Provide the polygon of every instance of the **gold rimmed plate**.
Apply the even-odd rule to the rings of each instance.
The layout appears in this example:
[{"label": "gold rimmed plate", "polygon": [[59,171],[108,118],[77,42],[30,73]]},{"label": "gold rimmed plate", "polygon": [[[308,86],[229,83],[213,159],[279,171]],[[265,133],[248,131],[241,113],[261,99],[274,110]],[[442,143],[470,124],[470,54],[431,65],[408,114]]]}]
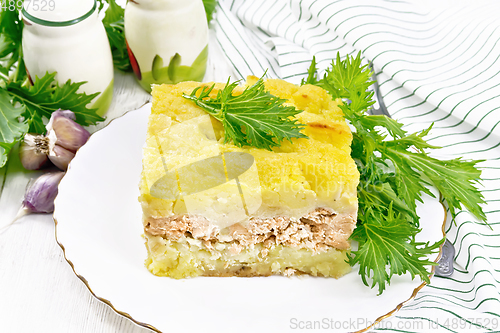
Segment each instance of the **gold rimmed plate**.
[{"label": "gold rimmed plate", "polygon": [[[279,277],[229,278],[203,277],[180,280],[154,276],[144,266],[146,251],[143,238],[142,213],[138,200],[139,192],[138,187],[142,165],[142,151],[151,104],[147,104],[141,108],[112,121],[108,126],[92,135],[89,141],[77,153],[60,185],[55,204],[56,238],[74,272],[85,284],[93,295],[110,306],[117,312],[143,327],[162,332],[196,332],[205,331],[234,332],[253,332],[261,330],[268,332],[294,332],[312,326],[334,332],[365,331],[372,325],[389,317],[407,302],[411,301],[424,285],[419,279],[412,280],[409,276],[396,276],[383,294],[377,297],[377,290],[365,287],[355,268],[341,279],[305,277]],[[445,213],[439,200],[427,197],[418,209],[422,230],[418,240],[435,242],[443,238],[443,224]],[[429,259],[437,261],[439,253]]]}]

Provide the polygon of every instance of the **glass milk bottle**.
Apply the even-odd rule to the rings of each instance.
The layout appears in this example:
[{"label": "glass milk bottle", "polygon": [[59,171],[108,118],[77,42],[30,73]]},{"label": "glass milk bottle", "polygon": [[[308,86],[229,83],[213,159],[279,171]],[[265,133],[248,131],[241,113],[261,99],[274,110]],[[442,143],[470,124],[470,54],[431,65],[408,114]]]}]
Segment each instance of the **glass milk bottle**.
[{"label": "glass milk bottle", "polygon": [[101,93],[90,103],[89,107],[96,108],[99,115],[104,115],[109,107],[113,94],[113,62],[109,42],[103,25],[98,16],[97,0],[51,0],[49,1],[24,1],[22,13],[24,24],[22,44],[25,64],[31,81],[37,77],[41,78],[47,73],[57,72],[55,79],[61,85],[67,81],[78,82],[86,81],[77,92],[86,94]]},{"label": "glass milk bottle", "polygon": [[130,60],[135,73],[141,86],[147,91],[151,91],[151,84],[168,83],[177,83],[183,81],[201,81],[205,75],[208,51],[208,25],[202,0],[130,0],[126,5],[124,18],[125,32]]}]

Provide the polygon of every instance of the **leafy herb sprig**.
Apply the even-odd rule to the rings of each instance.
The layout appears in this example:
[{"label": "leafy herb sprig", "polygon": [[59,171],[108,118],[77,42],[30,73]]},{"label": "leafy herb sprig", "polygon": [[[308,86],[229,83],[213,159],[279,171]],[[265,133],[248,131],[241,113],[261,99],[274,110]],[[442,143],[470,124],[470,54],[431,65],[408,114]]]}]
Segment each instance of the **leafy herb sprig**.
[{"label": "leafy herb sprig", "polygon": [[265,90],[263,79],[261,77],[256,83],[246,89],[240,94],[233,94],[234,89],[238,86],[238,82],[229,83],[229,80],[223,89],[218,91],[216,99],[209,97],[215,85],[196,88],[190,95],[183,94],[183,97],[192,101],[222,123],[225,131],[225,142],[233,142],[237,147],[250,146],[270,150],[274,147],[280,146],[283,140],[292,141],[292,138],[308,138],[301,131],[305,126],[292,117],[301,112],[294,107],[283,105],[287,101],[272,95]]},{"label": "leafy herb sprig", "polygon": [[334,99],[340,98],[345,102],[340,106],[346,118],[354,127],[351,155],[356,162],[360,173],[360,181],[358,189],[359,210],[357,227],[351,237],[359,243],[358,250],[352,252],[349,261],[351,265],[359,264],[359,273],[367,286],[370,278],[372,288],[378,285],[378,292],[382,293],[393,275],[400,275],[409,272],[412,277],[420,276],[423,281],[429,282],[427,266],[436,264],[426,259],[427,255],[437,250],[443,241],[434,244],[417,242],[414,238],[419,231],[419,219],[415,211],[417,201],[422,201],[422,194],[426,193],[433,196],[426,186],[431,184],[440,191],[448,206],[453,220],[463,206],[483,222],[487,219],[480,205],[485,202],[479,190],[481,171],[476,167],[479,160],[467,161],[460,158],[449,160],[440,160],[429,156],[428,150],[440,148],[428,144],[424,139],[433,126],[418,133],[409,134],[402,129],[402,124],[393,119],[378,115],[369,115],[365,112],[373,103],[373,92],[368,89],[372,83],[371,78],[372,74],[367,65],[362,65],[360,52],[356,57],[348,57],[342,61],[339,54],[321,79],[316,76],[316,63],[314,58],[308,72],[309,76],[301,83],[317,85],[327,90]]}]

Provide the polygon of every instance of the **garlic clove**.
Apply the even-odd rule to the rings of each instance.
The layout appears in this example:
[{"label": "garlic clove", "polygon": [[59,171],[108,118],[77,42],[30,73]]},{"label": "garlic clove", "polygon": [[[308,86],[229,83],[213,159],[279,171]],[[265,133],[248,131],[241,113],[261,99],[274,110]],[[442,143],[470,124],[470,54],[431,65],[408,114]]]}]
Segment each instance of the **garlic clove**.
[{"label": "garlic clove", "polygon": [[53,127],[53,120],[59,117],[64,117],[70,119],[74,121],[76,120],[76,117],[73,111],[67,110],[58,109],[52,113],[48,123],[46,126],[47,131],[50,131]]},{"label": "garlic clove", "polygon": [[37,170],[41,168],[47,164],[48,160],[47,153],[48,155],[48,139],[41,135],[36,135],[28,133],[24,138],[20,145],[19,152],[21,162],[24,168],[28,170]]},{"label": "garlic clove", "polygon": [[46,127],[48,132],[47,137],[56,139],[52,143],[60,146],[75,153],[79,148],[85,144],[90,136],[90,133],[83,127],[74,121],[75,117],[74,113],[72,111],[64,110],[65,111],[59,110],[52,113],[50,120]]},{"label": "garlic clove", "polygon": [[53,164],[60,169],[64,171],[67,170],[68,166],[70,162],[74,157],[75,153],[67,149],[56,144],[50,147],[50,151],[48,157]]},{"label": "garlic clove", "polygon": [[25,197],[23,201],[23,209],[27,210],[30,213],[50,213],[54,211],[54,200],[58,192],[58,185],[65,173],[63,172],[50,172],[40,176],[29,186],[25,194]]}]

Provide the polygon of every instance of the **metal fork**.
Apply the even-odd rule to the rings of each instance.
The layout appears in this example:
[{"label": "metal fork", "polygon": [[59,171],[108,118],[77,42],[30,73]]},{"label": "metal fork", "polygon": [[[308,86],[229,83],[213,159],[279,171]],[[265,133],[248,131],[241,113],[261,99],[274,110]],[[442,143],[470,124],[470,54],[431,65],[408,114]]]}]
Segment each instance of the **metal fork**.
[{"label": "metal fork", "polygon": [[[384,115],[390,118],[392,118],[389,112],[388,111],[381,94],[375,70],[374,70],[372,61],[371,63],[370,61],[370,67],[372,74],[372,78],[374,90],[375,103],[372,107],[372,108],[368,110],[369,113],[373,115]],[[378,106],[377,108],[375,107]]]},{"label": "metal fork", "polygon": [[[455,250],[452,243],[447,239],[446,240],[442,247],[441,257],[438,261],[438,266],[436,266],[434,275],[442,277],[448,277],[452,275],[454,271],[453,264],[454,262]],[[372,72],[372,77],[374,93],[375,103],[368,111],[369,114],[374,115],[384,115],[390,118],[392,118],[388,111],[381,94],[375,70],[374,70],[372,61],[369,66]]]}]

